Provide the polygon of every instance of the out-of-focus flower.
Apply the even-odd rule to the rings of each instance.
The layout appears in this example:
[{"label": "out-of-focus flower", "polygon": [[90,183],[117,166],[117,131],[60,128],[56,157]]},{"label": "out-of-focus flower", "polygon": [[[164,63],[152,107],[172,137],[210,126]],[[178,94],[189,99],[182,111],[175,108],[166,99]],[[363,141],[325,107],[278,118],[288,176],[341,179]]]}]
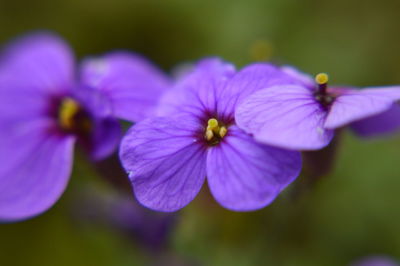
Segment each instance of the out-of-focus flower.
[{"label": "out-of-focus flower", "polygon": [[246,211],[259,209],[271,203],[279,193],[297,177],[301,168],[301,158],[298,152],[284,150],[257,143],[235,124],[234,111],[242,99],[256,90],[271,85],[286,82],[286,75],[273,66],[264,64],[254,64],[236,73],[233,66],[216,59],[207,59],[200,62],[192,73],[187,75],[177,83],[175,88],[166,93],[159,106],[159,117],[144,120],[132,127],[122,141],[120,153],[121,160],[131,179],[136,197],[145,206],[158,211],[175,211],[187,205],[198,193],[206,178],[212,194],[219,203],[226,208],[237,211]]},{"label": "out-of-focus flower", "polygon": [[86,61],[82,70],[83,76],[77,77],[72,53],[66,44],[56,36],[43,33],[22,38],[6,48],[0,59],[0,158],[2,166],[0,170],[0,221],[12,221],[28,218],[46,210],[56,202],[66,187],[71,171],[74,143],[78,143],[94,159],[102,159],[112,153],[118,145],[121,135],[120,125],[115,117],[132,120],[138,120],[150,113],[158,98],[169,82],[163,75],[142,58],[124,53],[109,54],[95,61]]},{"label": "out-of-focus flower", "polygon": [[75,219],[79,222],[88,223],[92,226],[95,225],[106,226],[113,230],[116,230],[136,243],[151,251],[158,251],[166,247],[170,233],[177,221],[177,215],[160,213],[151,211],[141,206],[132,198],[123,193],[111,193],[103,191],[91,189],[86,189],[76,195],[72,210]]},{"label": "out-of-focus flower", "polygon": [[274,145],[284,148],[298,150],[313,150],[325,147],[331,140],[334,134],[334,129],[344,126],[352,122],[376,115],[386,111],[392,107],[395,101],[400,99],[400,86],[370,88],[361,90],[345,87],[327,87],[328,76],[323,73],[317,75],[314,82],[310,76],[298,72],[292,68],[285,67],[282,70],[291,75],[296,82],[291,85],[282,85],[267,87],[254,93],[249,97],[237,108],[235,116],[237,124],[247,132],[254,135],[255,139],[266,144]]},{"label": "out-of-focus flower", "polygon": [[391,258],[387,256],[372,256],[364,258],[363,258],[351,264],[350,266],[399,266],[400,264]]},{"label": "out-of-focus flower", "polygon": [[355,122],[350,125],[352,130],[359,136],[368,138],[371,137],[375,137],[384,136],[395,133],[400,131],[400,105],[396,102],[389,110],[380,114],[361,120]]},{"label": "out-of-focus flower", "polygon": [[144,58],[127,52],[114,52],[98,58],[89,58],[84,60],[82,68],[82,82],[87,85],[101,91],[109,100],[112,106],[114,115],[119,118],[134,122],[141,120],[149,116],[153,115],[161,95],[170,87],[172,83],[168,77]]}]

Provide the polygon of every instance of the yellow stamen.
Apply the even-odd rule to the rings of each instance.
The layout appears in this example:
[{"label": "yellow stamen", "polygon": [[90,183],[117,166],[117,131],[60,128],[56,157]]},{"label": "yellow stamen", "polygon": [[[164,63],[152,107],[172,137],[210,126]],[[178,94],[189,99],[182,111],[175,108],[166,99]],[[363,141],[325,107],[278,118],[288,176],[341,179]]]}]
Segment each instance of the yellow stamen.
[{"label": "yellow stamen", "polygon": [[70,98],[67,98],[62,101],[59,111],[59,118],[58,116],[60,126],[65,129],[70,129],[74,126],[73,123],[73,118],[77,113],[79,111],[79,107],[78,103],[74,100]]},{"label": "yellow stamen", "polygon": [[328,83],[329,78],[327,74],[325,73],[320,73],[316,75],[315,78],[316,83],[320,85]]},{"label": "yellow stamen", "polygon": [[219,131],[219,135],[222,139],[227,133],[227,131],[226,127],[222,126]]},{"label": "yellow stamen", "polygon": [[205,135],[204,136],[207,141],[212,142],[213,146],[214,145],[217,143],[219,143],[220,139],[222,139],[227,134],[227,130],[226,126],[222,125],[221,124],[217,119],[213,118],[212,118],[207,121],[207,127],[205,131]]},{"label": "yellow stamen", "polygon": [[209,119],[208,122],[208,128],[210,129],[214,129],[218,127],[218,123],[217,119],[213,118],[211,119]]},{"label": "yellow stamen", "polygon": [[208,129],[207,128],[205,136],[207,141],[210,141],[214,136],[214,134],[212,130]]}]

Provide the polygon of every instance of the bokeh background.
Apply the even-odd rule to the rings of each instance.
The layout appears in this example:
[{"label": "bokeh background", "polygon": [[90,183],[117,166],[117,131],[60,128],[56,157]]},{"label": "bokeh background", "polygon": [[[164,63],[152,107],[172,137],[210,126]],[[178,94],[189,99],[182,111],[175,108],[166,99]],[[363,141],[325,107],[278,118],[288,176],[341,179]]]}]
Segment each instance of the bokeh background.
[{"label": "bokeh background", "polygon": [[[0,265],[234,265],[272,265],[277,266],[348,265],[359,258],[373,254],[383,254],[400,259],[400,135],[364,141],[345,130],[341,134],[333,169],[313,183],[306,172],[271,205],[257,212],[236,213],[225,210],[215,203],[206,188],[190,205],[174,215],[164,215],[147,211],[136,205],[120,169],[115,158],[93,166],[79,151],[70,185],[62,198],[51,210],[40,216],[24,222],[0,225]],[[400,2],[396,0],[364,1],[348,0],[245,0],[241,1],[223,0],[111,0],[0,0],[0,44],[32,30],[48,29],[56,32],[65,38],[75,50],[78,59],[116,49],[128,49],[145,55],[167,72],[171,72],[176,66],[210,55],[218,55],[240,67],[253,61],[270,60],[280,64],[292,64],[309,73],[328,72],[332,83],[365,86],[400,84],[400,15]]]}]

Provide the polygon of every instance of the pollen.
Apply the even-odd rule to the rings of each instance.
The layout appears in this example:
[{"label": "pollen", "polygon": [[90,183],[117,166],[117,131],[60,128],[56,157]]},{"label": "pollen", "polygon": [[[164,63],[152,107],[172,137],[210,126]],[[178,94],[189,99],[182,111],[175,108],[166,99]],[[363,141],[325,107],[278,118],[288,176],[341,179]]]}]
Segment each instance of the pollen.
[{"label": "pollen", "polygon": [[204,136],[207,141],[209,144],[214,145],[220,142],[221,139],[225,137],[228,131],[226,126],[225,126],[216,119],[212,118],[207,121],[207,128],[206,128]]},{"label": "pollen", "polygon": [[328,75],[325,73],[320,73],[316,75],[315,78],[316,83],[320,85],[325,84],[327,84],[329,79]]},{"label": "pollen", "polygon": [[207,129],[205,135],[205,137],[207,141],[211,141],[214,136],[214,134],[212,130]]},{"label": "pollen", "polygon": [[227,133],[227,131],[226,127],[222,126],[219,130],[219,134],[222,139]]},{"label": "pollen", "polygon": [[212,129],[218,128],[218,124],[219,124],[217,119],[213,118],[211,119],[209,119],[208,122],[208,128],[214,130]]},{"label": "pollen", "polygon": [[78,103],[74,100],[71,98],[65,98],[61,103],[59,110],[58,122],[63,129],[72,129],[74,126],[74,116],[78,113],[80,108]]}]

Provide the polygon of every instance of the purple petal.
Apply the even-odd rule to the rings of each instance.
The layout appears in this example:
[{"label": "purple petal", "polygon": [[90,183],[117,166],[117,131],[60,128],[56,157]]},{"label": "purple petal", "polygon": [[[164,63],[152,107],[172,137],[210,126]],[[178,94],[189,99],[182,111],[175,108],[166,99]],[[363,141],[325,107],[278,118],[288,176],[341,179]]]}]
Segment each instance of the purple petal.
[{"label": "purple petal", "polygon": [[218,105],[219,113],[223,116],[233,115],[236,107],[244,99],[256,91],[276,85],[289,84],[298,84],[298,81],[279,69],[279,68],[271,64],[261,63],[256,63],[246,67],[240,71],[229,80],[226,87],[221,92]]},{"label": "purple petal", "polygon": [[390,109],[395,101],[400,100],[400,87],[388,87],[384,88],[373,88],[361,90],[343,89],[341,94],[337,97],[332,106],[326,121],[324,127],[328,129],[334,129],[345,125],[355,121],[379,114]]},{"label": "purple petal", "polygon": [[37,145],[37,140],[43,139],[43,132],[47,132],[51,131],[52,123],[51,119],[41,118],[37,118],[30,120],[23,120],[7,121],[0,117],[0,161],[2,162],[2,166],[0,169],[0,174],[3,175],[4,171],[7,171],[12,168],[16,168],[25,158],[27,154],[32,154]]},{"label": "purple petal", "polygon": [[304,87],[291,85],[286,86],[276,86],[261,90],[253,94],[249,97],[240,105],[236,111],[235,116],[238,126],[254,136],[258,140],[263,143],[284,148],[296,150],[310,150],[319,149],[327,145],[331,140],[333,136],[333,131],[324,129],[323,127],[327,113],[316,101],[313,96],[311,91]]},{"label": "purple petal", "polygon": [[207,159],[207,175],[210,188],[213,195],[220,204],[226,208],[237,211],[246,211],[259,209],[271,203],[281,191],[285,188],[299,175],[301,168],[301,157],[299,152],[288,151],[256,143],[253,138],[240,129],[235,126],[228,128],[228,134],[222,143],[210,149]]},{"label": "purple petal", "polygon": [[88,112],[98,117],[111,117],[113,114],[112,105],[110,99],[102,92],[96,89],[89,87],[80,85],[82,86],[77,86],[73,87],[70,91],[70,96],[77,100],[86,110]]},{"label": "purple petal", "polygon": [[8,138],[7,145],[2,145],[0,156],[2,163],[2,168],[0,172],[0,220],[5,221],[12,221],[24,219],[37,215],[45,211],[55,203],[64,191],[70,176],[72,161],[74,138],[49,134],[39,122],[35,124],[28,125],[24,128],[20,127],[15,131],[16,135],[9,135],[9,131],[3,136]]},{"label": "purple petal", "polygon": [[94,88],[101,89],[111,100],[112,106],[116,117],[127,120],[134,121],[138,121],[152,114],[160,96],[171,86],[171,82],[167,76],[145,59],[137,55],[122,52],[118,53],[113,53],[97,59],[89,59],[83,62],[82,77],[84,83]]},{"label": "purple petal", "polygon": [[121,139],[122,134],[121,127],[118,121],[112,118],[102,119],[96,122],[93,134],[91,137],[91,147],[90,151],[89,151],[91,155],[93,160],[101,160],[109,156],[115,151],[119,144]]},{"label": "purple petal", "polygon": [[66,91],[72,83],[74,75],[74,62],[72,53],[67,45],[59,38],[53,35],[44,33],[42,34],[35,34],[26,36],[10,44],[2,54],[0,68],[0,86],[6,85],[11,89],[16,89],[26,91],[33,90],[38,93],[41,92],[47,94],[59,94]]},{"label": "purple petal", "polygon": [[43,117],[49,109],[49,97],[43,97],[43,95],[34,91],[24,91],[8,89],[12,87],[7,84],[3,87],[0,79],[0,120],[4,122],[9,120],[9,124],[22,119],[26,120],[30,120]]},{"label": "purple petal", "polygon": [[209,58],[199,62],[191,73],[187,74],[178,82],[174,88],[165,94],[158,109],[158,114],[162,116],[166,116],[185,113],[197,117],[202,117],[206,113],[214,116],[216,111],[218,98],[227,81],[235,72],[234,66],[224,62],[217,58]]},{"label": "purple petal", "polygon": [[161,115],[166,115],[185,112],[197,117],[201,117],[205,113],[211,116],[217,116],[223,120],[230,120],[233,116],[234,110],[239,102],[246,97],[257,90],[278,84],[297,84],[298,82],[275,66],[270,64],[255,64],[247,67],[235,74],[234,67],[230,64],[224,62],[219,59],[212,58],[203,60],[197,65],[192,73],[187,75],[169,92],[164,96],[158,113]]},{"label": "purple petal", "polygon": [[389,110],[377,115],[369,117],[365,119],[361,120],[355,122],[350,125],[351,129],[358,135],[364,137],[373,137],[381,135],[385,135],[400,131],[400,108],[399,104],[394,104]]},{"label": "purple petal", "polygon": [[91,156],[95,160],[100,160],[105,158],[114,152],[118,146],[122,135],[121,127],[119,123],[112,115],[112,105],[109,99],[101,91],[83,86],[80,86],[71,91],[73,97],[79,101],[79,102],[87,112],[90,117],[92,124],[92,128],[91,133],[88,137],[81,140],[80,143]]},{"label": "purple petal", "polygon": [[282,66],[281,69],[284,72],[299,82],[299,84],[308,88],[313,88],[315,87],[315,83],[314,78],[310,75],[302,72],[291,66]]},{"label": "purple petal", "polygon": [[189,120],[162,118],[154,118],[142,121],[132,127],[122,141],[120,153],[120,157],[124,167],[128,173],[133,185],[134,191],[137,198],[143,205],[149,208],[160,211],[176,211],[187,205],[198,193],[205,179],[206,173],[206,148],[198,142],[197,134],[200,129],[198,124]]}]

